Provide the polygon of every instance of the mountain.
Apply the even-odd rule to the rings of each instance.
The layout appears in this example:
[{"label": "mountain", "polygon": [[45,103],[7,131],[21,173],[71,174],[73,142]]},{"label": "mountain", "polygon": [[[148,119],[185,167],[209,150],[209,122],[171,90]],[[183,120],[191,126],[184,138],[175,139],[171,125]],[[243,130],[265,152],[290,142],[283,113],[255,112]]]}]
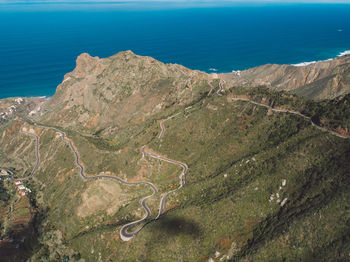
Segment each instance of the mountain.
[{"label": "mountain", "polygon": [[[349,223],[350,183],[350,93],[331,100],[314,101],[286,92],[263,87],[241,86],[230,80],[231,75],[206,74],[177,65],[167,64],[127,51],[102,59],[83,54],[79,56],[74,71],[65,75],[54,96],[49,99],[24,98],[21,102],[11,99],[0,100],[0,110],[8,110],[13,105],[19,108],[0,123],[0,168],[10,173],[2,178],[0,188],[1,239],[0,250],[4,261],[101,261],[346,261],[350,259]],[[24,196],[14,181],[20,181],[28,190]]]},{"label": "mountain", "polygon": [[223,74],[224,78],[236,85],[253,86],[266,86],[274,90],[281,91],[281,90],[288,91],[307,98],[319,100],[326,99],[331,99],[350,93],[350,55],[346,55],[335,59],[313,63],[306,65],[292,66],[294,65],[285,65],[269,64],[253,68],[239,72],[235,72],[227,74]]},{"label": "mountain", "polygon": [[129,123],[141,121],[145,118],[161,111],[174,104],[183,105],[195,100],[199,97],[205,88],[209,88],[207,82],[212,77],[199,71],[193,71],[177,64],[164,64],[152,58],[137,56],[129,50],[104,59],[94,58],[85,53],[78,57],[74,71],[65,75],[63,82],[59,85],[55,94],[44,107],[45,115],[41,117],[47,123],[57,123],[65,127],[71,126],[102,133],[106,128],[115,129],[125,127]]}]

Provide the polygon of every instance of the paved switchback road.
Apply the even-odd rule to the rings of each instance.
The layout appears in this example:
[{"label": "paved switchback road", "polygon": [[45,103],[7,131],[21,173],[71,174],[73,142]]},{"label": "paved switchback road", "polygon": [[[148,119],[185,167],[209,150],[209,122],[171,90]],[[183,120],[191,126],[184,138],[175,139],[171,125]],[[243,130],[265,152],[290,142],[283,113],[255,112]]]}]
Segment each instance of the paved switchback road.
[{"label": "paved switchback road", "polygon": [[40,161],[39,148],[39,137],[35,134],[30,132],[24,131],[22,131],[20,132],[31,136],[34,137],[35,141],[35,148],[36,162],[34,167],[30,175],[24,178],[19,178],[15,180],[20,180],[22,181],[30,179],[34,176],[38,169]]},{"label": "paved switchback road", "polygon": [[222,96],[222,93],[221,93],[223,89],[223,85],[225,82],[225,80],[221,80],[219,83],[219,90],[217,91],[217,95]]},{"label": "paved switchback road", "polygon": [[29,132],[21,130],[20,132],[22,133],[33,137],[35,141],[35,148],[36,162],[34,167],[31,172],[29,176],[20,178],[13,178],[13,174],[11,180],[25,181],[30,179],[34,176],[38,169],[40,161],[39,148],[39,137],[34,133]]},{"label": "paved switchback road", "polygon": [[84,172],[84,166],[80,163],[78,151],[75,148],[71,140],[67,138],[64,132],[55,128],[51,128],[57,132],[61,134],[61,137],[64,142],[67,142],[75,158],[75,163],[80,169],[79,173],[84,181],[89,181],[97,179],[104,179],[113,180],[123,184],[131,186],[134,185],[146,185],[150,186],[153,192],[151,195],[144,197],[141,201],[141,205],[146,213],[144,217],[136,221],[127,224],[123,226],[120,231],[120,236],[123,241],[127,241],[133,238],[144,226],[139,227],[134,231],[129,234],[128,229],[137,225],[149,218],[152,213],[147,205],[147,200],[155,194],[159,192],[155,185],[149,182],[144,181],[134,182],[127,182],[117,177],[113,176],[106,175],[102,173],[98,175],[94,176],[87,176]]},{"label": "paved switchback road", "polygon": [[170,120],[180,114],[180,112],[178,113],[167,118],[168,119],[161,120],[160,124],[161,132],[158,138],[161,139],[163,138],[165,132],[165,128],[164,123],[169,120]]},{"label": "paved switchback road", "polygon": [[[147,205],[147,200],[159,192],[157,188],[154,184],[146,181],[132,182],[127,182],[117,177],[113,176],[105,175],[103,172],[95,176],[87,176],[84,171],[84,167],[80,160],[79,154],[72,141],[68,137],[67,139],[66,133],[54,127],[46,126],[35,123],[35,126],[53,130],[61,135],[61,139],[68,144],[74,156],[76,166],[79,168],[79,174],[81,178],[85,181],[89,181],[99,179],[104,179],[113,180],[123,184],[131,186],[134,185],[148,185],[152,189],[153,193],[141,199],[141,205],[145,212],[146,213],[144,217],[136,221],[131,222],[123,226],[120,231],[120,236],[123,241],[127,241],[131,239],[137,235],[137,234],[145,225],[140,226],[132,232],[129,232],[129,229],[136,226],[144,221],[150,217],[151,211]],[[142,153],[145,157],[145,155],[183,167],[183,171],[180,176],[180,186],[176,189],[166,193],[160,200],[159,208],[159,212],[154,220],[158,219],[163,212],[166,198],[169,194],[182,187],[185,185],[185,176],[188,169],[187,165],[181,162],[163,157],[154,153],[147,152],[143,146],[142,148]],[[38,136],[32,133],[22,131],[25,133],[32,136],[36,139],[37,143],[36,150],[37,159],[37,163],[31,175],[25,179],[31,178],[37,170],[40,158],[39,159]],[[161,124],[162,131],[162,135],[160,138],[164,135],[165,132],[164,121],[169,120],[181,113],[177,113],[163,121],[163,129]]]},{"label": "paved switchback road", "polygon": [[180,166],[184,169],[183,170],[179,177],[180,181],[180,186],[177,188],[168,192],[163,195],[160,202],[159,211],[157,217],[154,219],[158,219],[162,213],[163,213],[166,200],[166,199],[168,196],[170,194],[185,186],[185,177],[187,173],[188,169],[188,168],[187,164],[174,160],[167,158],[161,156],[155,153],[154,153],[147,151],[146,150],[144,145],[142,148],[142,151],[143,155],[149,156],[149,157],[157,159],[163,161]]},{"label": "paved switchback road", "polygon": [[313,122],[311,118],[297,111],[285,109],[282,109],[274,108],[265,104],[260,103],[246,98],[231,98],[232,101],[243,101],[252,103],[269,109],[275,112],[286,113],[288,113],[300,116],[310,121],[311,125],[322,131],[344,139],[349,139],[350,137],[344,136],[338,133],[328,129],[320,126]]},{"label": "paved switchback road", "polygon": [[[79,160],[79,155],[72,142],[72,141],[66,138],[66,134],[62,131],[55,128],[52,128],[57,132],[61,134],[62,140],[68,143],[70,148],[74,155],[76,164],[80,170],[80,176],[86,181],[97,179],[107,179],[114,180],[126,185],[138,185],[142,184],[150,186],[153,192],[151,195],[145,197],[141,200],[141,204],[146,213],[144,217],[136,221],[134,221],[123,226],[120,231],[120,236],[123,241],[127,241],[131,239],[136,236],[139,231],[144,227],[144,225],[139,227],[133,232],[128,232],[128,228],[134,227],[144,221],[150,217],[151,213],[150,209],[147,205],[147,200],[153,196],[154,194],[158,193],[158,189],[152,183],[143,181],[130,183],[131,182],[126,182],[119,178],[118,177],[101,174],[91,177],[85,175],[83,166]],[[180,176],[180,186],[176,190],[178,189],[182,188],[185,184],[185,176],[189,167],[184,163],[178,161],[163,157],[154,153],[149,152],[145,150],[145,146],[142,147],[142,153],[144,156],[148,156],[180,166],[184,169]],[[159,211],[155,219],[158,219],[163,212],[165,204],[166,198],[169,194],[175,191],[173,190],[168,192],[161,198],[159,207]],[[177,114],[168,118],[167,120],[171,119],[177,115]],[[163,133],[164,136],[164,130]]]},{"label": "paved switchback road", "polygon": [[21,130],[20,133],[22,133],[33,137],[35,141],[35,149],[36,161],[35,165],[30,174],[26,177],[18,178],[14,178],[14,176],[13,172],[10,171],[5,169],[9,174],[10,179],[12,180],[25,181],[30,179],[34,176],[38,169],[40,161],[39,148],[39,138],[36,134],[29,132]]},{"label": "paved switchback road", "polygon": [[210,96],[213,90],[214,90],[214,86],[212,85],[212,81],[209,81],[208,84],[210,87],[211,88],[207,96]]},{"label": "paved switchback road", "polygon": [[[143,181],[135,182],[131,183],[114,176],[111,176],[101,173],[95,176],[87,176],[84,172],[84,166],[81,164],[78,151],[74,146],[72,141],[66,137],[65,132],[53,127],[37,124],[33,124],[47,129],[51,129],[57,132],[61,135],[62,140],[68,144],[74,156],[76,166],[79,168],[79,174],[84,181],[89,181],[97,179],[106,179],[113,180],[126,185],[147,185],[152,189],[153,193],[141,199],[141,205],[145,212],[146,213],[144,217],[136,221],[131,222],[123,226],[120,231],[121,240],[128,241],[137,235],[137,234],[145,225],[141,225],[131,233],[129,229],[138,225],[150,217],[151,211],[147,205],[147,200],[159,192],[156,186],[149,182]],[[159,212],[154,220],[158,219],[162,213],[163,214],[167,196],[173,192],[181,188],[185,185],[185,177],[189,167],[184,163],[161,156],[153,152],[147,151],[145,145],[141,149],[143,156],[146,156],[173,164],[183,167],[183,170],[179,177],[180,181],[179,187],[164,194],[161,199],[159,205]],[[288,113],[294,114],[302,117],[310,121],[312,125],[321,130],[342,138],[346,139],[350,137],[343,136],[335,132],[322,127],[313,122],[310,117],[304,115],[299,112],[291,110],[273,108],[267,105],[253,101],[253,100],[242,98],[232,98],[233,101],[244,101],[268,108],[275,112]],[[36,144],[35,150],[36,156],[36,163],[31,173],[28,177],[17,179],[20,180],[27,180],[33,177],[37,170],[40,162],[39,147],[39,139],[37,135],[26,131],[20,131],[35,138]],[[179,113],[162,120],[160,123],[161,132],[158,138],[162,139],[165,133],[164,122],[171,119],[179,114]],[[217,93],[220,97],[223,89],[223,81],[220,81]]]}]

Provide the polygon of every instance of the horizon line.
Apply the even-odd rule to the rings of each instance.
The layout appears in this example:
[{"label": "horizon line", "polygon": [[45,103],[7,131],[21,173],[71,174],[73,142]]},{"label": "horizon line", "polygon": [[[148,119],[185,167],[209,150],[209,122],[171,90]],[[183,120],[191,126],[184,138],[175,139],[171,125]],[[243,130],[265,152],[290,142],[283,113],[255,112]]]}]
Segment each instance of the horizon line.
[{"label": "horizon line", "polygon": [[217,4],[241,3],[239,4],[246,3],[268,3],[291,4],[305,3],[324,4],[350,4],[350,0],[284,0],[286,1],[278,0],[245,0],[247,1],[241,0],[221,0],[217,1],[213,0],[121,0],[117,1],[113,0],[105,0],[101,1],[95,0],[81,0],[83,1],[77,0],[73,1],[65,0],[57,0],[59,1],[52,0],[48,1],[42,0],[31,0],[33,1],[19,0],[15,1],[11,0],[0,0],[0,4],[93,4],[110,4],[145,3],[149,2],[163,4],[173,3],[182,4],[198,3],[199,4],[203,3],[204,4]]}]

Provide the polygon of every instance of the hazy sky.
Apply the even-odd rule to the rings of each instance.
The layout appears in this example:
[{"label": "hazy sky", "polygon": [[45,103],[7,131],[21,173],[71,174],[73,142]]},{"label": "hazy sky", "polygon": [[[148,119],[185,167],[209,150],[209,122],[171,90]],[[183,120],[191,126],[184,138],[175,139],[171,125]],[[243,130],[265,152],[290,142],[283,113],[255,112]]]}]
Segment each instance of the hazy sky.
[{"label": "hazy sky", "polygon": [[203,2],[213,2],[211,3],[220,2],[274,2],[287,3],[285,2],[294,3],[350,3],[350,0],[218,0],[220,1],[214,0],[135,0],[80,0],[0,0],[0,3],[30,3],[43,2],[41,3],[50,2],[67,2],[65,3],[74,2],[92,2],[96,3],[101,2],[105,3],[108,2],[182,2],[187,3],[185,2],[191,3],[196,2],[200,3]]},{"label": "hazy sky", "polygon": [[[47,3],[56,4],[56,3],[63,4],[62,6],[68,4],[72,4],[83,3],[87,5],[90,3],[105,3],[103,4],[116,3],[118,4],[123,3],[131,3],[138,6],[141,5],[145,5],[142,3],[153,3],[159,7],[171,6],[184,7],[193,6],[191,7],[210,6],[223,6],[227,5],[244,4],[244,3],[251,4],[251,3],[258,4],[266,4],[279,3],[283,4],[296,3],[315,3],[346,4],[350,4],[350,0],[0,0],[0,9],[2,4],[21,4],[21,5],[37,3],[43,4]],[[151,5],[148,6],[151,7]]]}]

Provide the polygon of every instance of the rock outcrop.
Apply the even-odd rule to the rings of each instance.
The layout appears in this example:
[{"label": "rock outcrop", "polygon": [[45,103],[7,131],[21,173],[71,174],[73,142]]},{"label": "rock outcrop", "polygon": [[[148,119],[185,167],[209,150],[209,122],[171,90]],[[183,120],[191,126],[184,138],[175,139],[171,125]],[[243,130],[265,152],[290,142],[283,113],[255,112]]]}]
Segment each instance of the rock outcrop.
[{"label": "rock outcrop", "polygon": [[59,85],[54,95],[45,106],[45,114],[41,120],[47,123],[59,124],[65,127],[71,126],[93,132],[107,127],[112,128],[122,127],[130,123],[140,121],[165,107],[176,103],[180,105],[187,104],[200,95],[203,90],[210,89],[207,82],[212,76],[199,71],[194,71],[177,64],[164,64],[150,57],[139,56],[130,51],[125,51],[104,59],[93,57],[86,53],[82,54],[77,58],[76,67],[73,71],[65,75],[63,82]]}]

